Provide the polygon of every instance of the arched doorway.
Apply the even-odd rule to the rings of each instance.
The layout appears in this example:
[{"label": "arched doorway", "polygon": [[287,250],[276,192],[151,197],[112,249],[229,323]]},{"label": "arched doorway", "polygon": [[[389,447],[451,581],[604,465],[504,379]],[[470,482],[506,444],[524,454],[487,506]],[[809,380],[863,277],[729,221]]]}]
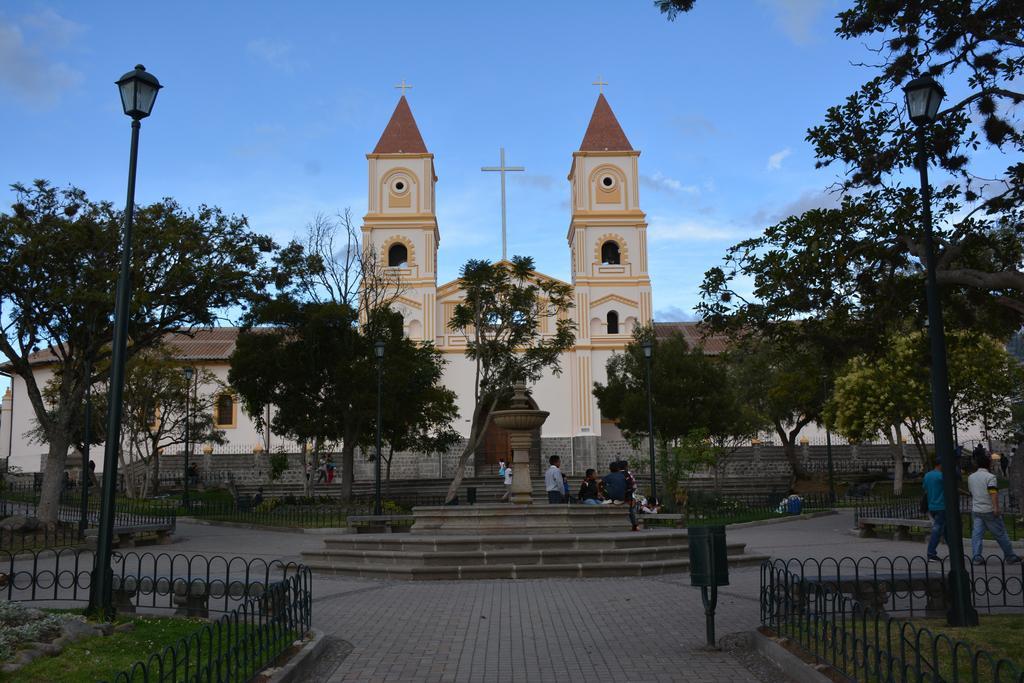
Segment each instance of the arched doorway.
[{"label": "arched doorway", "polygon": [[[510,433],[489,420],[483,439],[476,450],[474,459],[476,476],[480,477],[497,476],[499,459],[511,462],[512,454],[510,440]],[[531,476],[541,476],[541,428],[537,428],[532,434],[529,460]],[[534,410],[539,409],[532,397],[527,396],[529,407]],[[499,403],[498,410],[509,408],[508,401]]]}]

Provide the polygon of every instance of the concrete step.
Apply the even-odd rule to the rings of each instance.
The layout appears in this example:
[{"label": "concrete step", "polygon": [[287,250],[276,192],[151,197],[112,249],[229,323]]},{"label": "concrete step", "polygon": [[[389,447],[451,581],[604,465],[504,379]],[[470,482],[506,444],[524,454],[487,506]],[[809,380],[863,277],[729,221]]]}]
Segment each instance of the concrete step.
[{"label": "concrete step", "polygon": [[[492,579],[571,578],[617,577],[624,576],[650,576],[686,572],[690,566],[688,558],[677,559],[588,563],[540,564],[449,565],[429,566],[417,566],[406,564],[362,564],[338,562],[334,563],[311,559],[305,564],[317,573],[374,578],[384,578],[408,580],[469,580]],[[734,567],[760,564],[768,556],[748,554],[730,556],[729,565]]]},{"label": "concrete step", "polygon": [[335,550],[370,551],[441,552],[495,551],[511,549],[521,549],[534,551],[555,550],[586,550],[616,548],[687,546],[688,534],[686,530],[651,529],[640,532],[579,533],[575,534],[492,534],[420,536],[412,534],[351,534],[326,537],[324,541],[324,548]]}]

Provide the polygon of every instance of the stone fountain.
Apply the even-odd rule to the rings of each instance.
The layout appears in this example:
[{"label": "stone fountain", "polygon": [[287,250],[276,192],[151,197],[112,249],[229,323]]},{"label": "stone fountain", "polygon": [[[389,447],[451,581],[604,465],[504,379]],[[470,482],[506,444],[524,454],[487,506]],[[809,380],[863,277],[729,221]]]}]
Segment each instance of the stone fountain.
[{"label": "stone fountain", "polygon": [[529,467],[529,455],[533,431],[541,426],[549,416],[549,412],[529,408],[525,383],[517,383],[514,388],[514,395],[509,409],[493,411],[491,418],[497,426],[510,432],[513,471],[510,500],[514,504],[528,505],[533,503],[531,477]]}]

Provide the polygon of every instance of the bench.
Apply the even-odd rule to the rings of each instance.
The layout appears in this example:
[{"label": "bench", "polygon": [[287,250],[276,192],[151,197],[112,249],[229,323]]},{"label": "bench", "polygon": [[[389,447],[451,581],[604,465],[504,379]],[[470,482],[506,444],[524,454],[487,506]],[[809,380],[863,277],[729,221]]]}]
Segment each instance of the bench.
[{"label": "bench", "polygon": [[408,531],[414,520],[414,515],[356,515],[347,517],[348,526],[358,533],[391,533]]},{"label": "bench", "polygon": [[[163,523],[144,524],[129,526],[114,526],[113,532],[112,546],[120,548],[126,548],[135,547],[137,535],[151,534],[156,535],[156,544],[171,544],[170,534],[174,531],[175,525],[173,521]],[[93,549],[97,543],[98,529],[92,528],[86,530],[86,540]]]},{"label": "bench", "polygon": [[920,519],[888,518],[881,517],[861,517],[858,521],[859,534],[860,538],[873,538],[877,536],[875,526],[890,526],[896,528],[893,540],[909,540],[909,529],[916,528],[931,530],[932,526],[932,520]]},{"label": "bench", "polygon": [[140,594],[171,595],[177,616],[209,618],[209,600],[229,597],[238,600],[261,597],[265,592],[265,586],[263,582],[228,581],[216,580],[173,578],[166,576],[139,577],[131,576],[122,576],[114,574],[112,584],[112,601],[116,610],[120,612],[135,613],[136,606],[131,599]]},{"label": "bench", "polygon": [[857,575],[848,575],[813,577],[805,577],[796,587],[799,595],[803,586],[820,588],[831,592],[848,594],[859,603],[877,613],[884,613],[891,594],[895,592],[905,594],[914,593],[923,594],[926,598],[926,613],[944,614],[949,607],[945,580],[940,570],[935,572],[910,572],[905,574],[889,576]]}]

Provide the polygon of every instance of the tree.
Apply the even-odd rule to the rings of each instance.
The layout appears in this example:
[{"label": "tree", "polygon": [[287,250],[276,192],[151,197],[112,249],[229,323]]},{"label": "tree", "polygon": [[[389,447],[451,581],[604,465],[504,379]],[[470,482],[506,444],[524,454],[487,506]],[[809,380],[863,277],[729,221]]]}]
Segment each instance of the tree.
[{"label": "tree", "polygon": [[[199,370],[191,382],[185,378],[182,364],[175,360],[170,350],[163,346],[156,346],[135,355],[127,365],[124,391],[123,442],[120,452],[120,465],[125,475],[126,489],[131,497],[143,497],[159,490],[160,454],[185,443],[187,422],[189,440],[192,445],[202,443],[223,443],[224,432],[215,428],[213,414],[216,390],[221,384],[214,374],[206,370]],[[202,392],[195,390],[196,386],[205,388]]]},{"label": "tree", "polygon": [[[572,288],[565,284],[539,275],[533,271],[533,259],[516,255],[509,261],[469,260],[461,269],[459,283],[463,298],[455,307],[449,326],[452,331],[462,334],[466,340],[466,356],[474,365],[474,406],[469,437],[456,465],[453,479],[446,496],[447,501],[454,499],[463,478],[466,464],[483,438],[490,415],[502,399],[509,397],[516,382],[535,383],[545,371],[560,373],[560,355],[572,347],[575,341],[575,324],[568,315],[572,302]],[[554,321],[552,334],[541,333],[544,320]]]},{"label": "tree", "polygon": [[615,421],[625,437],[636,447],[649,433],[645,362],[641,342],[651,339],[653,346],[651,368],[651,399],[655,436],[663,451],[696,433],[715,443],[722,455],[734,449],[737,440],[756,434],[759,427],[725,364],[721,360],[708,356],[698,347],[691,347],[679,333],[659,340],[649,326],[634,330],[634,340],[622,354],[613,354],[606,364],[607,384],[595,383],[593,391],[603,416]]},{"label": "tree", "polygon": [[[0,352],[7,358],[10,370],[24,380],[29,403],[49,446],[38,513],[42,522],[56,523],[66,457],[82,415],[85,387],[105,380],[112,337],[111,315],[119,265],[119,237],[123,216],[111,203],[90,201],[82,190],[73,187],[58,189],[41,180],[31,185],[12,185],[17,197],[10,214],[0,212]],[[243,307],[263,286],[268,274],[261,257],[276,247],[270,238],[251,233],[245,218],[225,215],[218,208],[201,206],[195,211],[185,210],[170,198],[136,209],[132,261],[133,293],[128,324],[129,354],[138,353],[172,332],[187,334],[188,328],[212,325],[225,310]],[[34,371],[38,363],[49,363],[59,380],[48,403]],[[85,367],[92,367],[91,377],[85,378]]]},{"label": "tree", "polygon": [[[853,359],[837,379],[826,409],[826,421],[841,434],[854,441],[869,440],[882,435],[892,447],[895,465],[894,494],[902,492],[903,470],[903,429],[911,437],[923,465],[927,469],[926,433],[932,427],[929,391],[928,340],[924,333],[917,331],[893,336],[884,352],[874,356],[859,356]],[[1020,395],[1022,371],[1018,363],[999,342],[982,333],[962,331],[949,334],[949,373],[953,419],[960,424],[985,424],[997,431],[1011,431],[1013,422],[1012,405]]]},{"label": "tree", "polygon": [[820,422],[826,389],[831,377],[827,353],[814,338],[805,327],[802,333],[792,330],[777,330],[775,337],[744,336],[727,355],[727,361],[735,374],[735,380],[744,390],[744,399],[758,418],[753,422],[771,426],[781,441],[793,480],[806,477],[800,462],[797,447],[799,434],[808,424]]},{"label": "tree", "polygon": [[[444,360],[441,353],[431,344],[418,344],[405,338],[386,351],[383,363],[383,382],[387,392],[387,399],[382,406],[382,460],[385,467],[385,495],[390,495],[391,467],[395,452],[412,451],[424,456],[447,451],[462,439],[452,424],[459,414],[456,403],[457,395],[443,385]],[[376,413],[374,414],[362,434],[362,446],[371,461],[375,458]]]},{"label": "tree", "polygon": [[926,72],[942,80],[947,90],[958,95],[926,130],[928,164],[938,167],[943,184],[935,189],[936,266],[953,327],[983,327],[999,336],[1019,328],[1024,316],[1024,246],[1021,241],[1022,207],[1024,200],[1024,135],[1012,110],[1024,100],[1024,93],[1015,88],[1024,72],[1024,14],[1015,0],[926,0],[922,2],[881,2],[858,0],[838,15],[838,37],[873,42],[869,80],[843,103],[829,108],[823,123],[809,129],[807,138],[815,150],[818,166],[841,168],[834,190],[841,199],[838,209],[817,209],[789,218],[729,250],[724,267],[708,270],[704,284],[706,315],[726,315],[745,305],[737,299],[736,277],[755,278],[763,317],[816,316],[831,305],[851,313],[860,321],[887,320],[890,310],[921,320],[924,260],[915,160],[915,128],[905,115],[901,88],[915,75]]}]

